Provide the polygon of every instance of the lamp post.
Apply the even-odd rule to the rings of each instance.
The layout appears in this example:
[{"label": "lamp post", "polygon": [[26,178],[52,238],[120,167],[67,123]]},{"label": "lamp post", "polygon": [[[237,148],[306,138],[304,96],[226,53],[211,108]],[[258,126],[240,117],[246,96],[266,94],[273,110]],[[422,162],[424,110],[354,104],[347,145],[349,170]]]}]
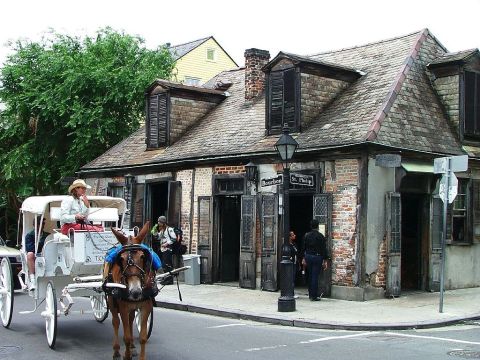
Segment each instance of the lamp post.
[{"label": "lamp post", "polygon": [[257,167],[254,163],[250,161],[249,163],[245,165],[245,168],[247,180],[253,183],[254,183],[255,189],[255,191],[258,191],[257,184]]},{"label": "lamp post", "polygon": [[131,209],[132,209],[133,199],[132,192],[133,194],[132,187],[134,181],[134,177],[135,176],[130,173],[124,175],[124,178],[126,194],[125,199],[127,203],[127,207],[130,213],[128,224],[128,227],[131,227],[133,216]]},{"label": "lamp post", "polygon": [[283,133],[274,146],[279,153],[283,164],[283,234],[282,257],[280,265],[280,287],[281,293],[278,302],[278,312],[288,312],[295,311],[296,305],[294,295],[294,281],[293,274],[294,264],[291,259],[291,249],[289,245],[289,234],[290,230],[289,211],[289,199],[290,173],[289,164],[298,146],[298,144],[289,133],[288,125],[284,124]]}]

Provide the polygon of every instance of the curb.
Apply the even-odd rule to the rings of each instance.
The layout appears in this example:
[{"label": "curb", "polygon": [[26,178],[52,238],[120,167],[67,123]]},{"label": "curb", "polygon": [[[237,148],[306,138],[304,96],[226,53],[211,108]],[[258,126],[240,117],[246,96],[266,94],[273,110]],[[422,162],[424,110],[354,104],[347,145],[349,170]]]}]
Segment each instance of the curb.
[{"label": "curb", "polygon": [[480,319],[480,313],[464,317],[455,317],[450,319],[425,321],[411,323],[364,323],[362,324],[326,322],[316,322],[298,319],[287,319],[275,316],[271,316],[257,315],[236,310],[216,309],[188,304],[183,304],[156,300],[156,307],[175,310],[235,319],[247,320],[278,325],[299,327],[302,328],[326,329],[361,331],[375,330],[379,331],[392,330],[426,329],[440,327],[456,324],[465,321],[477,320]]}]

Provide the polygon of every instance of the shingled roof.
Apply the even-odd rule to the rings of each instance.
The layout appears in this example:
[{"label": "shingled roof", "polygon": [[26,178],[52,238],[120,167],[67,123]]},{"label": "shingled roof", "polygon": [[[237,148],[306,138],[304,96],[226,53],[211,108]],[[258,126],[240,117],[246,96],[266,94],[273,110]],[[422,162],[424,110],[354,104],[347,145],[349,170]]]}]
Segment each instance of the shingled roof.
[{"label": "shingled roof", "polygon": [[[462,154],[461,145],[445,114],[425,72],[425,65],[446,52],[426,29],[409,35],[351,48],[308,56],[310,60],[361,70],[363,75],[342,93],[305,129],[293,135],[300,145],[299,151],[303,152],[370,143],[412,151],[442,154]],[[274,154],[273,146],[279,136],[265,136],[265,99],[263,95],[251,102],[244,99],[244,68],[221,73],[211,83],[220,81],[232,83],[228,97],[202,119],[179,140],[170,146],[152,151],[146,151],[144,128],[140,129],[98,158],[83,167],[81,172],[149,166],[164,164],[195,162],[208,159],[224,159],[269,153]]]},{"label": "shingled roof", "polygon": [[213,37],[211,36],[192,41],[182,44],[169,47],[169,50],[174,60],[177,60],[185,55],[205,42],[211,38]]}]

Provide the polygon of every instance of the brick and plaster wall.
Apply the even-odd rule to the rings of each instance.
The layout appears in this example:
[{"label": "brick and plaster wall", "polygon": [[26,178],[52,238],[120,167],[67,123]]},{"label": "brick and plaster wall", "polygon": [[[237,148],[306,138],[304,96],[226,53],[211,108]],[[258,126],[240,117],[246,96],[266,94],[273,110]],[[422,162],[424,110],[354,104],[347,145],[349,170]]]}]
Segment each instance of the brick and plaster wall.
[{"label": "brick and plaster wall", "polygon": [[239,165],[241,166],[216,166],[214,169],[214,173],[215,175],[226,174],[241,174],[245,173],[245,169],[244,165]]},{"label": "brick and plaster wall", "polygon": [[319,115],[328,104],[345,89],[349,86],[348,82],[339,80],[331,79],[309,74],[303,73],[301,75],[301,125],[306,126]]},{"label": "brick and plaster wall", "polygon": [[326,162],[325,167],[325,180],[326,192],[333,192],[332,221],[332,254],[331,252],[333,274],[332,281],[333,285],[354,286],[357,274],[355,274],[357,231],[357,200],[358,186],[359,164],[357,159],[346,159]]},{"label": "brick and plaster wall", "polygon": [[186,131],[189,128],[216,106],[216,103],[204,101],[180,98],[171,96],[170,101],[171,99],[170,118],[170,143],[176,142]]},{"label": "brick and plaster wall", "polygon": [[191,224],[190,220],[191,214],[191,199],[193,188],[193,170],[183,170],[176,173],[176,181],[180,181],[182,185],[181,206],[181,214],[180,225],[183,232],[183,239],[185,244],[189,247],[191,240]]},{"label": "brick and plaster wall", "polygon": [[194,204],[193,229],[192,242],[191,253],[197,253],[198,231],[198,196],[212,196],[212,168],[208,167],[204,168],[196,168],[195,171],[194,196]]}]

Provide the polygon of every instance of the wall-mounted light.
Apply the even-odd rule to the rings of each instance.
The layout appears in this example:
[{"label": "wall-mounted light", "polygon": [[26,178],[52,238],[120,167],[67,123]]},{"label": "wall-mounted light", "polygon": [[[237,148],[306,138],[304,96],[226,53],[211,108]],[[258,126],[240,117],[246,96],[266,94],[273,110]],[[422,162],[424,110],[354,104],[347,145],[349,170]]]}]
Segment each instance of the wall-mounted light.
[{"label": "wall-mounted light", "polygon": [[255,184],[255,189],[257,192],[258,173],[257,165],[250,161],[249,163],[245,165],[246,176],[247,180]]}]

